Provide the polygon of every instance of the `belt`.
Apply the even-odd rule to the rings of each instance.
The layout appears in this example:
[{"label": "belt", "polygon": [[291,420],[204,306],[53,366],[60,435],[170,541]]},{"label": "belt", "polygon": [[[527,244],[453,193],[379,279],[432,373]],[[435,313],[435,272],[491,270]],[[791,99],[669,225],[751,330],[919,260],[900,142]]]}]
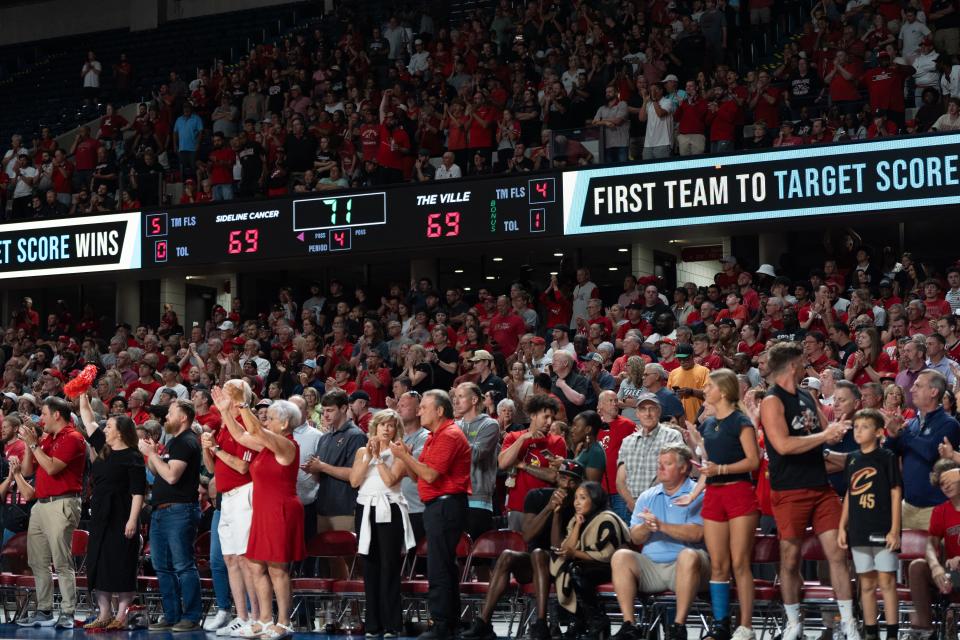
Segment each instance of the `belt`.
[{"label": "belt", "polygon": [[428,506],[438,502],[450,499],[457,499],[461,498],[466,499],[468,495],[465,493],[458,493],[454,494],[450,494],[442,495],[432,500],[423,503],[426,506]]},{"label": "belt", "polygon": [[167,502],[169,503],[162,503],[152,506],[152,510],[156,511],[168,509],[172,507],[184,504],[191,504],[189,503]]},{"label": "belt", "polygon": [[38,503],[48,503],[53,501],[57,501],[63,499],[75,498],[79,498],[80,496],[79,492],[70,492],[72,493],[61,494],[61,495],[39,498],[37,500]]}]

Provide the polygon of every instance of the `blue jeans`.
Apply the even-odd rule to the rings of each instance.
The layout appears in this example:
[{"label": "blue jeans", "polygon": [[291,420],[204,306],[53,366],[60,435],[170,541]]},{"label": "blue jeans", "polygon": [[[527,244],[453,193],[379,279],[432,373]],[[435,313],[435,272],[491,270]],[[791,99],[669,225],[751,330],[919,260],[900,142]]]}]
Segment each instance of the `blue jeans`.
[{"label": "blue jeans", "polygon": [[615,513],[629,525],[632,515],[627,508],[627,504],[623,498],[623,497],[616,493],[610,495],[610,508]]},{"label": "blue jeans", "polygon": [[218,508],[214,513],[212,520],[210,534],[210,545],[209,560],[216,599],[218,609],[230,611],[231,607],[231,601],[232,595],[229,583],[228,574],[221,548],[218,531],[221,512]]},{"label": "blue jeans", "polygon": [[194,548],[200,514],[197,503],[181,503],[159,510],[154,510],[151,519],[150,542],[153,566],[158,579],[166,622],[174,624],[183,619],[199,623],[202,611],[200,581],[196,564]]},{"label": "blue jeans", "polygon": [[213,185],[212,189],[213,193],[213,199],[216,201],[221,201],[232,200],[234,196],[234,191],[232,183]]},{"label": "blue jeans", "polygon": [[620,163],[624,163],[628,161],[628,148],[624,146],[625,147],[609,147],[605,148],[604,162],[609,164]]}]

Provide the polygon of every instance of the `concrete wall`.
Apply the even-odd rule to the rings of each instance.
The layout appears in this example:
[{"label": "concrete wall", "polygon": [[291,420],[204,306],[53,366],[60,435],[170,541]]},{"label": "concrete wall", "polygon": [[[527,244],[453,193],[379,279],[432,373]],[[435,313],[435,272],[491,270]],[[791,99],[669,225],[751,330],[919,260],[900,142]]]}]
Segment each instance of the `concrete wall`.
[{"label": "concrete wall", "polygon": [[94,3],[78,2],[74,0],[45,0],[37,2],[26,3],[0,9],[0,45],[4,45],[114,29],[142,30],[156,28],[165,14],[167,21],[178,20],[261,7],[289,4],[292,0],[98,0]]}]

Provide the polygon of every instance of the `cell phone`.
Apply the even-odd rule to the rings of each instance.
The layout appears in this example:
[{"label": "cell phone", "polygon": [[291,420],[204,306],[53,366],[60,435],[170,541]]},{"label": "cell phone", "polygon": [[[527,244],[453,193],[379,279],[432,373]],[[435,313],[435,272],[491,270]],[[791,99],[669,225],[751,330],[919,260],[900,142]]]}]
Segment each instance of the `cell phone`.
[{"label": "cell phone", "polygon": [[548,459],[552,459],[558,457],[553,452],[547,449],[541,449],[539,452],[541,456],[548,458]]}]

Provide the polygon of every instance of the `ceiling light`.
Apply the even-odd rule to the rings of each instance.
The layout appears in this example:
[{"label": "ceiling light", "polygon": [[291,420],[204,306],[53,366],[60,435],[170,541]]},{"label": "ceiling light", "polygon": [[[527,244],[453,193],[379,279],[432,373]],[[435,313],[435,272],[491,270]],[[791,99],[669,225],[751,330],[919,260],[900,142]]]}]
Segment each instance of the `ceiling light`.
[{"label": "ceiling light", "polygon": [[549,271],[549,275],[553,276],[557,276],[558,274],[559,273],[555,271],[551,271],[550,273]]},{"label": "ceiling light", "polygon": [[629,250],[628,248],[619,248],[618,251],[622,253],[626,253],[630,251]]},{"label": "ceiling light", "polygon": [[561,252],[557,252],[552,255],[555,257],[563,257],[564,255],[565,254]]},{"label": "ceiling light", "polygon": [[462,288],[464,289],[462,290],[467,291],[471,291],[472,289],[471,287],[467,286],[466,286]]},{"label": "ceiling light", "polygon": [[494,257],[491,259],[495,262],[502,262],[504,258],[500,257]]},{"label": "ceiling light", "polygon": [[611,271],[617,271],[618,269],[618,267],[614,266],[608,267],[608,270]]},{"label": "ceiling light", "polygon": [[464,270],[462,269],[455,269],[454,272],[456,274],[460,274],[464,273]]},{"label": "ceiling light", "polygon": [[495,280],[496,278],[496,276],[492,276],[486,276],[486,279],[489,280]]}]

